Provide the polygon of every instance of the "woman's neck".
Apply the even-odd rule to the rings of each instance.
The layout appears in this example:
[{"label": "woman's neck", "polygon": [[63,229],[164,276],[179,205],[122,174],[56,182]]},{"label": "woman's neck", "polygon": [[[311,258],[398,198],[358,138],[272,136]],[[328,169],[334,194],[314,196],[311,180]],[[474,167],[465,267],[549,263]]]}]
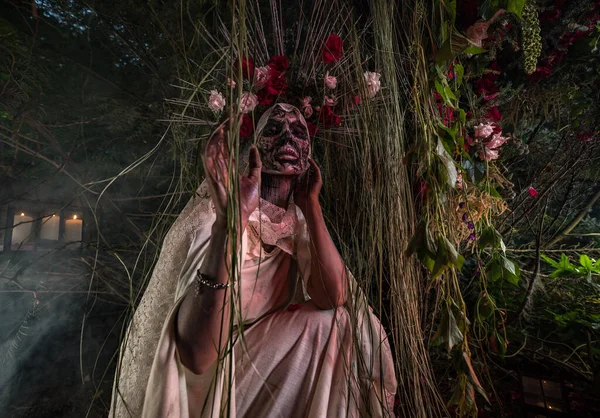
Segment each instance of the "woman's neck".
[{"label": "woman's neck", "polygon": [[273,204],[282,208],[287,209],[294,189],[296,177],[294,176],[285,176],[262,173],[261,180],[261,198]]}]

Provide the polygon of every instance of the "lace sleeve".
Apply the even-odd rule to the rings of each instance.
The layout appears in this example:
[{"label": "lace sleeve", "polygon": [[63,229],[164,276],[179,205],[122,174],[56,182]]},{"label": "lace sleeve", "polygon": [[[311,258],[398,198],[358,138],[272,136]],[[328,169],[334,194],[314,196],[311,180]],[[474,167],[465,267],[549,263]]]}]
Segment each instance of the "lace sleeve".
[{"label": "lace sleeve", "polygon": [[182,272],[197,231],[210,230],[215,217],[206,182],[202,183],[165,236],[160,254],[145,292],[129,326],[121,347],[120,367],[116,375],[110,417],[119,417],[141,416],[145,390],[164,321],[173,305],[176,297],[182,288]]}]

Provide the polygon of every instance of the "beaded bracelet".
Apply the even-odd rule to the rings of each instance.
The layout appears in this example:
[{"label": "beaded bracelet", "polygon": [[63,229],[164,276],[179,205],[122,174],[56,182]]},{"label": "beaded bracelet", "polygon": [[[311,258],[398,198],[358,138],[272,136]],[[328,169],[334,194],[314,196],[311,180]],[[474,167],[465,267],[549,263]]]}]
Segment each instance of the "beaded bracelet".
[{"label": "beaded bracelet", "polygon": [[196,286],[196,294],[200,293],[201,287],[204,286],[217,290],[220,290],[229,288],[230,284],[228,283],[215,283],[206,279],[202,273],[198,270],[197,269]]}]

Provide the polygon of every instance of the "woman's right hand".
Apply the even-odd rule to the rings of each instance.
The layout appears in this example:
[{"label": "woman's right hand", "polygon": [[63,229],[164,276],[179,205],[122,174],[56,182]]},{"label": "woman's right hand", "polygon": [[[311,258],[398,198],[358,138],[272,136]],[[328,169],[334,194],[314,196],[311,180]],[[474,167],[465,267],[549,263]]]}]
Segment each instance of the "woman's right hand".
[{"label": "woman's right hand", "polygon": [[[227,220],[227,190],[229,186],[229,164],[230,158],[228,148],[227,121],[215,131],[207,143],[203,157],[203,163],[210,194],[215,207],[217,225],[225,228]],[[257,208],[260,196],[260,182],[262,165],[257,147],[252,146],[249,159],[250,168],[248,176],[240,177],[240,207],[243,225],[245,225],[251,213]],[[237,176],[235,162],[234,160],[232,174]]]}]

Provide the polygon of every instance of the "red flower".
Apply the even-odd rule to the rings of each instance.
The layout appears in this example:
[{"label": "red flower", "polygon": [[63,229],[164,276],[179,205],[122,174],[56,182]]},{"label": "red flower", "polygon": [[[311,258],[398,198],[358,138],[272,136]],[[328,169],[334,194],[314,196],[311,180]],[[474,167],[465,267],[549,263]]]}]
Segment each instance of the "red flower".
[{"label": "red flower", "polygon": [[468,152],[470,146],[475,142],[474,138],[468,135],[465,136],[464,148],[465,152]]},{"label": "red flower", "polygon": [[342,57],[343,47],[343,41],[339,36],[334,34],[330,34],[328,38],[324,44],[322,52],[322,56],[323,62],[327,64],[332,63],[338,61]]},{"label": "red flower", "polygon": [[270,72],[270,76],[268,81],[266,87],[268,94],[275,96],[279,95],[283,93],[287,90],[288,86],[286,82],[285,76],[285,72],[279,72],[272,68]]},{"label": "red flower", "polygon": [[268,87],[264,87],[264,88],[260,90],[257,92],[257,96],[259,103],[259,105],[263,106],[267,106],[272,104],[274,102],[275,96],[269,93]]},{"label": "red flower", "polygon": [[494,107],[491,107],[486,115],[486,118],[490,119],[496,122],[502,120],[502,116],[496,106],[492,106]]},{"label": "red flower", "polygon": [[494,82],[497,76],[491,73],[484,76],[477,80],[474,84],[476,94],[480,95],[484,94],[485,95],[498,93],[499,89]]},{"label": "red flower", "polygon": [[493,128],[493,134],[500,134],[502,131],[502,127],[496,123],[494,123],[492,124]]},{"label": "red flower", "polygon": [[341,118],[336,114],[332,110],[330,106],[323,106],[319,114],[319,122],[326,128],[337,126],[341,125]]},{"label": "red flower", "polygon": [[538,81],[551,75],[552,71],[552,69],[546,66],[538,66],[533,74],[529,75],[528,78],[533,81]]},{"label": "red flower", "polygon": [[593,138],[594,134],[592,132],[582,131],[584,132],[578,132],[576,135],[576,137],[579,141],[584,142],[590,142]]},{"label": "red flower", "polygon": [[249,115],[250,114],[244,114],[242,118],[242,122],[240,128],[240,137],[243,138],[249,138],[253,135],[254,131],[254,125],[252,119]]},{"label": "red flower", "polygon": [[306,122],[308,130],[310,136],[313,137],[318,133],[318,126],[308,121]]},{"label": "red flower", "polygon": [[537,197],[539,193],[538,192],[536,189],[530,186],[528,189],[528,192],[531,197]]},{"label": "red flower", "polygon": [[284,72],[289,66],[289,60],[284,56],[273,56],[270,60],[268,64],[268,65],[271,69],[271,73],[274,70],[278,72]]},{"label": "red flower", "polygon": [[243,56],[241,61],[242,69],[242,75],[243,79],[248,80],[252,78],[254,71],[254,62],[251,58],[244,56]]}]

